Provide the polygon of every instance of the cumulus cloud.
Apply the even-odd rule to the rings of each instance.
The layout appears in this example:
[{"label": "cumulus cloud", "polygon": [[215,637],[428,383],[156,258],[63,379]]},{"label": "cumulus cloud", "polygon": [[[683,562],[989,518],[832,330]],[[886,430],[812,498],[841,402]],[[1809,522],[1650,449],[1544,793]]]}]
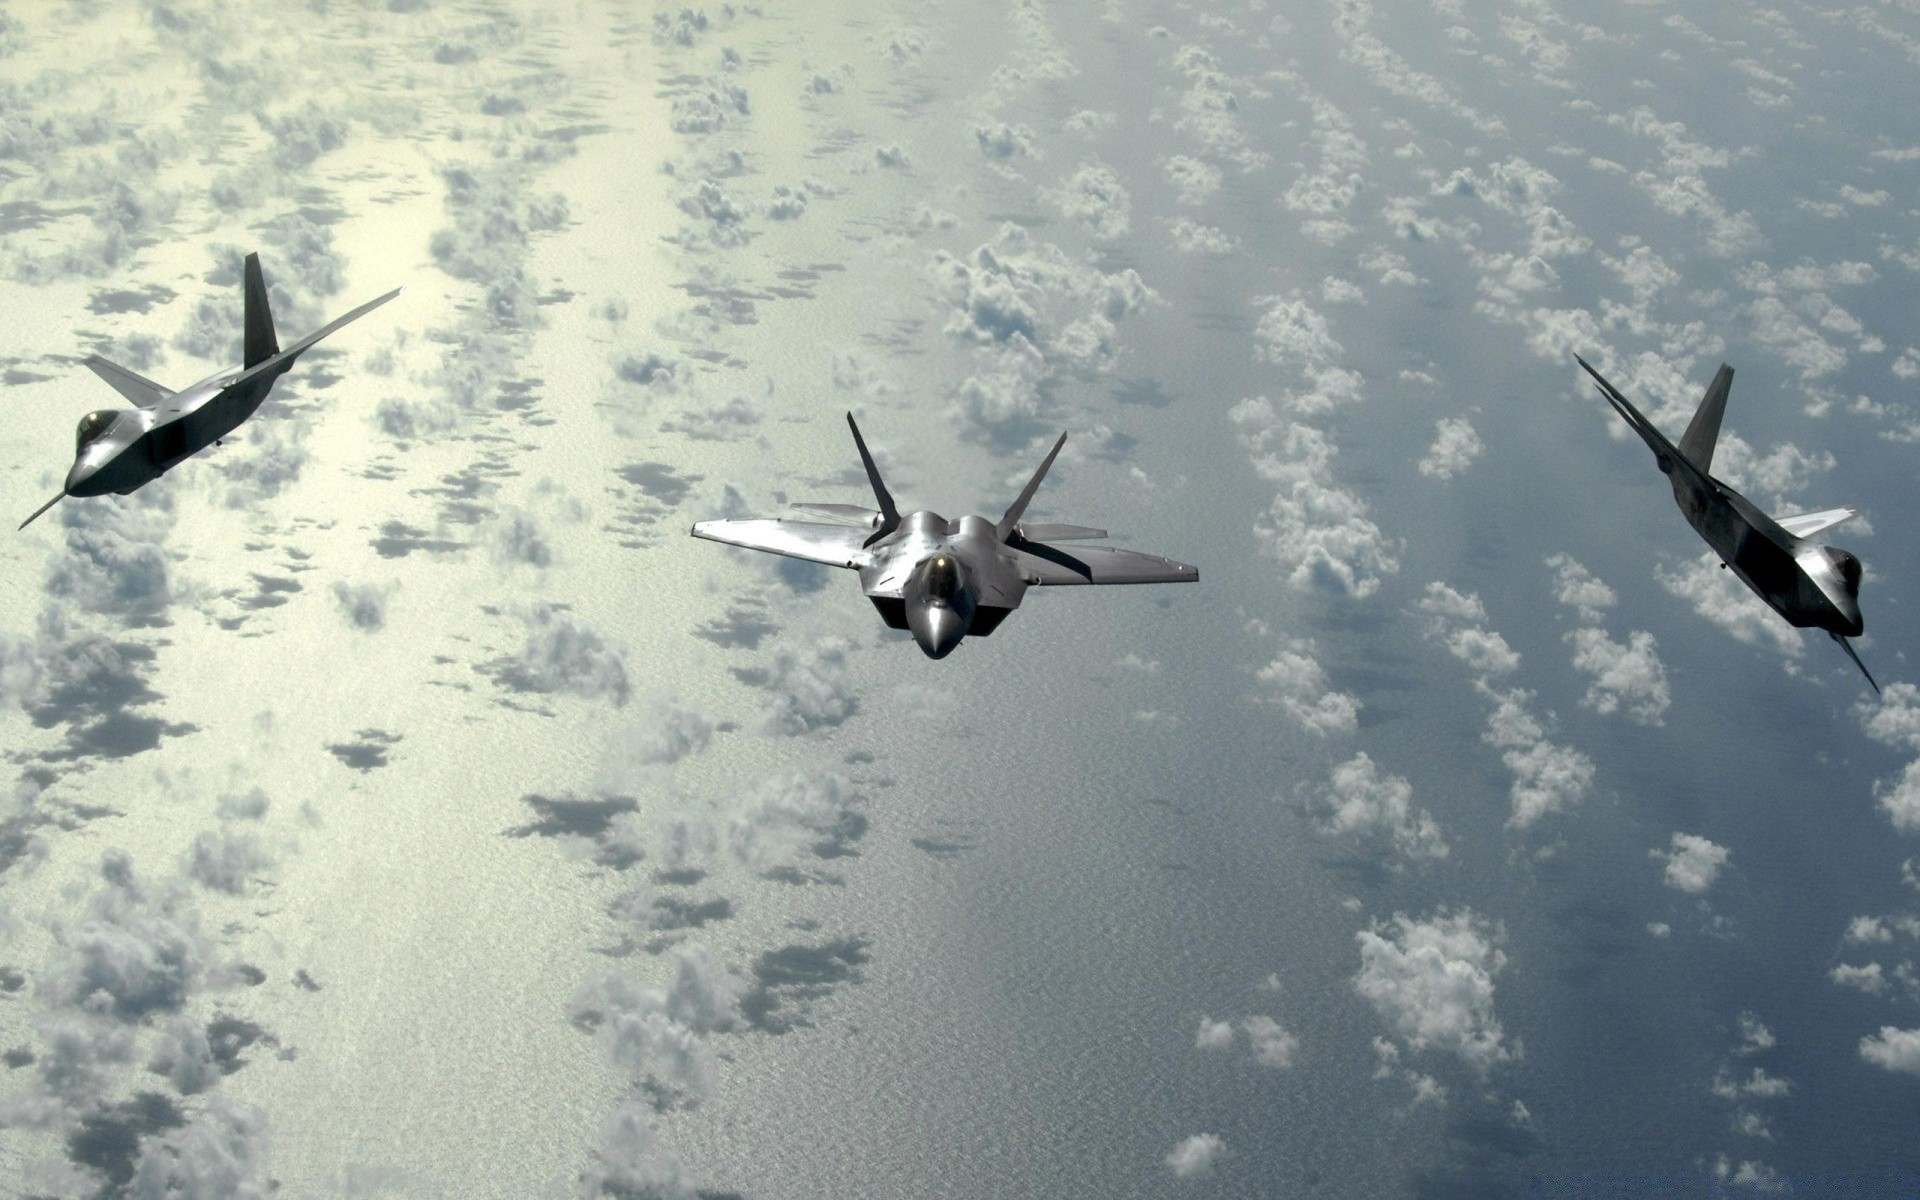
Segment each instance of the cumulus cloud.
[{"label": "cumulus cloud", "polygon": [[1859,1044],[1859,1054],[1862,1059],[1895,1073],[1920,1075],[1920,1029],[1903,1030],[1890,1025],[1881,1027],[1878,1034],[1862,1038]]},{"label": "cumulus cloud", "polygon": [[521,610],[517,615],[524,628],[526,640],[518,655],[496,661],[488,667],[502,685],[514,691],[544,693],[566,692],[589,698],[608,698],[616,705],[624,705],[631,694],[624,651],[611,645],[592,627],[561,605],[544,603]]},{"label": "cumulus cloud", "polygon": [[1228,1049],[1232,1044],[1234,1036],[1234,1027],[1231,1021],[1215,1021],[1202,1016],[1196,1037],[1196,1047],[1203,1050]]},{"label": "cumulus cloud", "polygon": [[1563,553],[1549,557],[1545,563],[1555,571],[1555,597],[1559,603],[1575,610],[1583,622],[1594,626],[1603,619],[1605,611],[1617,604],[1617,596],[1613,589],[1593,575],[1578,561]]},{"label": "cumulus cloud", "polygon": [[798,736],[841,725],[858,710],[858,700],[846,679],[849,643],[837,638],[826,638],[803,650],[780,649],[768,668],[735,668],[733,673],[742,681],[767,691],[773,697],[768,722],[772,731]]},{"label": "cumulus cloud", "polygon": [[1256,671],[1255,678],[1262,688],[1255,699],[1279,707],[1308,731],[1324,736],[1333,733],[1352,734],[1357,728],[1357,717],[1362,704],[1356,697],[1333,689],[1324,669],[1314,657],[1315,647],[1311,641],[1295,639],[1283,648],[1273,661]]},{"label": "cumulus cloud", "polygon": [[1248,1017],[1243,1024],[1256,1062],[1269,1069],[1282,1070],[1292,1067],[1299,1047],[1299,1039],[1273,1019],[1262,1014]]},{"label": "cumulus cloud", "polygon": [[1505,939],[1501,928],[1480,918],[1467,908],[1454,913],[1441,908],[1423,921],[1400,914],[1356,933],[1362,963],[1352,983],[1407,1051],[1449,1054],[1484,1078],[1493,1067],[1520,1058],[1521,1044],[1508,1041],[1494,1012],[1495,980],[1508,961],[1498,945]]},{"label": "cumulus cloud", "polygon": [[1279,487],[1274,500],[1254,529],[1264,551],[1280,563],[1288,584],[1298,590],[1364,598],[1377,590],[1383,577],[1398,572],[1400,543],[1384,534],[1370,516],[1367,504],[1355,493],[1334,483],[1331,470],[1337,451],[1327,433],[1295,421],[1283,420],[1264,396],[1236,404],[1230,415],[1252,457],[1256,472]]},{"label": "cumulus cloud", "polygon": [[1223,176],[1219,168],[1203,161],[1186,155],[1174,155],[1162,163],[1163,171],[1174,188],[1177,201],[1183,205],[1199,206],[1211,199],[1221,185]]},{"label": "cumulus cloud", "polygon": [[1226,1153],[1226,1143],[1216,1135],[1204,1133],[1194,1135],[1178,1143],[1165,1157],[1166,1164],[1176,1178],[1186,1179],[1203,1177],[1211,1173],[1215,1165]]},{"label": "cumulus cloud", "polygon": [[387,606],[390,598],[398,587],[397,582],[383,585],[365,584],[351,584],[336,580],[333,586],[333,591],[343,616],[352,627],[371,633],[384,627]]},{"label": "cumulus cloud", "polygon": [[1693,895],[1703,894],[1710,889],[1730,857],[1730,850],[1697,835],[1676,832],[1672,835],[1670,848],[1664,851],[1657,848],[1649,851],[1649,857],[1664,863],[1663,880],[1667,887]]},{"label": "cumulus cloud", "polygon": [[825,850],[830,854],[844,849],[843,838],[835,837],[843,832],[856,836],[865,823],[854,810],[857,798],[848,779],[836,772],[815,773],[798,772],[770,779],[749,795],[727,823],[727,846],[736,859],[757,872],[782,865],[806,849]]},{"label": "cumulus cloud", "polygon": [[1592,678],[1582,704],[1605,716],[1621,711],[1637,724],[1660,725],[1671,702],[1664,666],[1657,654],[1657,645],[1652,635],[1642,630],[1631,633],[1626,643],[1614,641],[1601,629],[1586,626],[1567,635],[1574,646],[1573,666]]},{"label": "cumulus cloud", "polygon": [[1591,787],[1595,768],[1591,760],[1578,750],[1549,741],[1543,724],[1532,712],[1533,693],[1525,689],[1497,687],[1494,681],[1517,670],[1521,659],[1498,633],[1486,627],[1487,613],[1479,598],[1437,581],[1429,584],[1417,608],[1429,616],[1428,636],[1438,641],[1476,672],[1475,688],[1493,704],[1482,740],[1501,751],[1503,761],[1512,774],[1510,829],[1525,830],[1545,816],[1579,803]]},{"label": "cumulus cloud", "polygon": [[1804,645],[1800,632],[1784,622],[1728,570],[1721,569],[1718,557],[1710,552],[1682,563],[1678,568],[1656,567],[1655,576],[1665,590],[1690,604],[1696,612],[1743,643],[1772,646],[1791,665],[1803,655]]},{"label": "cumulus cloud", "polygon": [[1441,419],[1436,424],[1436,436],[1426,455],[1418,462],[1417,467],[1421,475],[1446,481],[1462,473],[1484,452],[1484,444],[1467,417]]},{"label": "cumulus cloud", "polygon": [[1412,806],[1412,787],[1404,777],[1383,774],[1364,751],[1334,768],[1327,784],[1313,792],[1306,808],[1323,834],[1379,848],[1397,865],[1445,857],[1449,850],[1441,830],[1426,811]]}]

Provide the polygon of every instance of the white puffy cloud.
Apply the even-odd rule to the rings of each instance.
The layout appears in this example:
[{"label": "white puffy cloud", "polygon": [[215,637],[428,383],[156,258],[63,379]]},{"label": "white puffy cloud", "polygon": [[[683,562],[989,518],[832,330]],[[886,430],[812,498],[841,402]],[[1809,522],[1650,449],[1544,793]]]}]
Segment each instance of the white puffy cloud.
[{"label": "white puffy cloud", "polygon": [[1904,833],[1920,832],[1920,759],[1907,764],[1899,776],[1879,781],[1874,788],[1875,797],[1897,831]]},{"label": "white puffy cloud", "polygon": [[1280,562],[1289,585],[1300,591],[1320,591],[1363,598],[1377,590],[1382,577],[1399,571],[1398,542],[1386,536],[1371,518],[1364,499],[1332,482],[1332,463],[1338,451],[1324,432],[1293,421],[1282,421],[1264,396],[1240,402],[1231,413],[1244,445],[1252,452],[1256,472],[1279,486],[1274,500],[1255,530],[1264,551]]},{"label": "white puffy cloud", "polygon": [[728,822],[727,844],[734,857],[753,870],[766,870],[789,861],[805,849],[830,836],[852,811],[856,798],[849,780],[836,772],[815,773],[797,772],[770,779],[749,795]]},{"label": "white puffy cloud", "polygon": [[1742,642],[1756,645],[1770,645],[1791,663],[1799,659],[1805,651],[1800,632],[1786,623],[1729,570],[1722,570],[1718,557],[1710,552],[1683,562],[1679,568],[1656,567],[1655,576],[1665,590],[1690,604],[1697,613]]},{"label": "white puffy cloud", "polygon": [[1297,1037],[1271,1018],[1263,1015],[1253,1015],[1243,1022],[1256,1062],[1271,1069],[1282,1070],[1292,1067],[1300,1043]]},{"label": "white puffy cloud", "polygon": [[1043,196],[1067,217],[1078,221],[1095,237],[1101,240],[1112,240],[1124,236],[1129,229],[1130,195],[1113,171],[1104,165],[1088,164],[1083,166],[1058,189],[1043,191]]},{"label": "white puffy cloud", "polygon": [[1463,473],[1484,451],[1484,444],[1468,418],[1442,418],[1436,424],[1436,436],[1426,455],[1418,461],[1417,468],[1422,475],[1445,481]]},{"label": "white puffy cloud", "polygon": [[1218,1021],[1202,1016],[1196,1037],[1196,1047],[1203,1050],[1217,1050],[1230,1048],[1234,1037],[1234,1027],[1232,1022],[1224,1020]]},{"label": "white puffy cloud", "polygon": [[1525,830],[1545,816],[1580,802],[1591,786],[1595,769],[1590,759],[1576,749],[1548,741],[1544,725],[1531,713],[1532,692],[1518,688],[1495,688],[1494,679],[1513,673],[1521,659],[1498,633],[1485,627],[1488,616],[1479,598],[1436,581],[1429,584],[1416,608],[1430,617],[1428,633],[1476,672],[1475,688],[1493,704],[1482,740],[1502,751],[1502,760],[1512,774],[1510,829]]},{"label": "white puffy cloud", "polygon": [[1672,835],[1669,849],[1663,851],[1657,848],[1649,851],[1649,856],[1664,863],[1663,880],[1666,886],[1690,894],[1702,894],[1710,889],[1730,857],[1730,850],[1697,835],[1676,832]]},{"label": "white puffy cloud", "polygon": [[695,1200],[696,1188],[693,1179],[653,1123],[651,1109],[636,1099],[623,1103],[608,1124],[594,1153],[594,1162],[580,1177],[578,1194],[585,1200],[641,1198],[648,1200]]},{"label": "white puffy cloud", "polygon": [[1333,768],[1328,783],[1314,792],[1306,807],[1323,834],[1379,847],[1397,863],[1443,858],[1450,851],[1440,828],[1426,811],[1412,806],[1412,787],[1403,776],[1382,775],[1370,757],[1363,752]]},{"label": "white puffy cloud", "polygon": [[1190,206],[1201,206],[1217,192],[1222,182],[1222,172],[1213,165],[1186,155],[1174,155],[1161,164],[1167,177],[1174,186],[1178,203]]},{"label": "white puffy cloud", "polygon": [[1202,1177],[1210,1174],[1215,1164],[1226,1152],[1226,1143],[1216,1135],[1204,1133],[1194,1135],[1178,1143],[1165,1157],[1165,1162],[1176,1178],[1184,1179]]},{"label": "white puffy cloud", "polygon": [[797,736],[839,726],[858,710],[858,700],[847,680],[847,656],[851,646],[841,638],[825,638],[802,650],[782,649],[775,654],[770,668],[736,669],[733,673],[743,681],[768,691],[772,697],[769,725],[773,731]]},{"label": "white puffy cloud", "polygon": [[1876,1035],[1862,1038],[1859,1044],[1860,1058],[1893,1072],[1920,1076],[1920,1029],[1903,1030],[1893,1026],[1883,1026]]},{"label": "white puffy cloud", "polygon": [[1630,719],[1642,725],[1660,725],[1672,700],[1663,663],[1658,656],[1656,640],[1646,631],[1633,631],[1625,644],[1612,640],[1601,628],[1585,627],[1570,632],[1567,639],[1574,644],[1573,667],[1592,678],[1582,704],[1606,716],[1623,710]]},{"label": "white puffy cloud", "polygon": [[1555,570],[1555,596],[1559,603],[1576,610],[1583,622],[1596,625],[1602,618],[1605,611],[1617,604],[1617,596],[1612,588],[1591,574],[1580,562],[1563,553],[1549,557],[1545,563]]},{"label": "white puffy cloud", "polygon": [[126,1194],[141,1200],[266,1200],[276,1189],[266,1177],[267,1121],[263,1111],[216,1094],[208,1101],[206,1109],[180,1129],[143,1141]]},{"label": "white puffy cloud", "polygon": [[1870,995],[1883,995],[1888,985],[1882,965],[1877,961],[1861,966],[1842,964],[1836,965],[1829,973],[1830,980],[1837,986],[1857,990]]},{"label": "white puffy cloud", "polygon": [[1279,706],[1304,728],[1322,736],[1332,733],[1352,734],[1357,728],[1357,716],[1362,704],[1355,696],[1333,690],[1324,669],[1313,656],[1315,648],[1311,641],[1293,640],[1267,665],[1257,670],[1254,676],[1263,689],[1256,699]]},{"label": "white puffy cloud", "polygon": [[518,655],[494,662],[490,668],[503,685],[515,691],[544,693],[567,692],[590,698],[608,698],[616,705],[625,705],[630,694],[625,651],[608,643],[595,629],[560,605],[541,603],[518,611],[527,639]]},{"label": "white puffy cloud", "polygon": [[1466,908],[1454,913],[1441,909],[1423,921],[1400,914],[1356,934],[1362,961],[1353,983],[1407,1051],[1448,1053],[1483,1077],[1495,1066],[1516,1060],[1522,1052],[1518,1042],[1509,1043],[1494,1012],[1495,980],[1508,961],[1498,945],[1504,939],[1500,926],[1487,923]]}]

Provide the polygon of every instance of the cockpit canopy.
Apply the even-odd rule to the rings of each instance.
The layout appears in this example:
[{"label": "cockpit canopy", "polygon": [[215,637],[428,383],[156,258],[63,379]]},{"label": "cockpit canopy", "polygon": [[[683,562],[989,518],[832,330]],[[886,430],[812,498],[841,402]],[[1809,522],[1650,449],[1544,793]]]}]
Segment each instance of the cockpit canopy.
[{"label": "cockpit canopy", "polygon": [[1862,577],[1862,567],[1858,559],[1849,552],[1833,547],[1826,547],[1827,556],[1839,575],[1848,593],[1857,597]]},{"label": "cockpit canopy", "polygon": [[960,577],[958,565],[950,555],[940,554],[928,559],[925,569],[926,592],[930,598],[941,601],[950,601],[959,589]]},{"label": "cockpit canopy", "polygon": [[82,452],[91,443],[106,433],[120,413],[114,410],[98,410],[87,414],[79,422],[77,432],[76,454]]}]

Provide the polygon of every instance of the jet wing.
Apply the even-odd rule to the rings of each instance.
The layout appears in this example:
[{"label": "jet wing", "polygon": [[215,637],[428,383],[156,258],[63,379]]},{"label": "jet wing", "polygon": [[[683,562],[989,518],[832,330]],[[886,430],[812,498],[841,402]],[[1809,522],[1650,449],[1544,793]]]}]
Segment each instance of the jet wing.
[{"label": "jet wing", "polygon": [[232,387],[264,373],[287,369],[299,355],[339,329],[399,295],[401,289],[396,289],[362,305],[270,357],[248,368],[224,386]]},{"label": "jet wing", "polygon": [[1043,586],[1193,582],[1199,578],[1195,567],[1141,552],[1106,546],[1078,547],[1071,551],[1039,542],[1027,542],[1006,547],[1028,584]]},{"label": "jet wing", "polygon": [[1683,453],[1623,396],[1618,390],[1584,359],[1577,355],[1576,360],[1594,380],[1609,403],[1660,459],[1667,463],[1669,469],[1681,471],[1709,495],[1721,494],[1725,490]]},{"label": "jet wing", "polygon": [[860,568],[870,559],[862,544],[870,535],[867,528],[771,518],[710,520],[697,523],[690,530],[693,536],[722,543],[845,568]]},{"label": "jet wing", "polygon": [[152,408],[173,395],[172,391],[95,353],[85,360],[85,364],[138,408],[145,409]]},{"label": "jet wing", "polygon": [[1830,528],[1859,514],[1859,508],[1844,507],[1816,512],[1773,518],[1783,529],[1797,537],[1806,538]]}]

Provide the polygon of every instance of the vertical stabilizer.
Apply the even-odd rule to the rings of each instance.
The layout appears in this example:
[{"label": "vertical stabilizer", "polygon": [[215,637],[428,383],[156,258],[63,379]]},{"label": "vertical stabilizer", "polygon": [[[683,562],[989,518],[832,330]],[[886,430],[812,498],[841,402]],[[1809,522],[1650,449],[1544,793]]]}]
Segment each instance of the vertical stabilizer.
[{"label": "vertical stabilizer", "polygon": [[1679,444],[1679,449],[1703,474],[1710,471],[1712,457],[1719,433],[1734,372],[1732,366],[1722,363]]},{"label": "vertical stabilizer", "polygon": [[270,310],[267,291],[257,253],[251,253],[246,256],[244,266],[244,366],[250,368],[275,356],[279,350]]},{"label": "vertical stabilizer", "polygon": [[865,443],[852,414],[848,411],[847,419],[865,470],[879,505],[880,519],[876,532],[862,544],[869,545],[897,529],[900,523],[900,518],[895,504]]},{"label": "vertical stabilizer", "polygon": [[1063,432],[1043,462],[997,525],[997,531],[1000,539],[1003,543],[1012,535],[1019,523],[1020,519],[1042,480],[1066,441],[1067,433]]}]

